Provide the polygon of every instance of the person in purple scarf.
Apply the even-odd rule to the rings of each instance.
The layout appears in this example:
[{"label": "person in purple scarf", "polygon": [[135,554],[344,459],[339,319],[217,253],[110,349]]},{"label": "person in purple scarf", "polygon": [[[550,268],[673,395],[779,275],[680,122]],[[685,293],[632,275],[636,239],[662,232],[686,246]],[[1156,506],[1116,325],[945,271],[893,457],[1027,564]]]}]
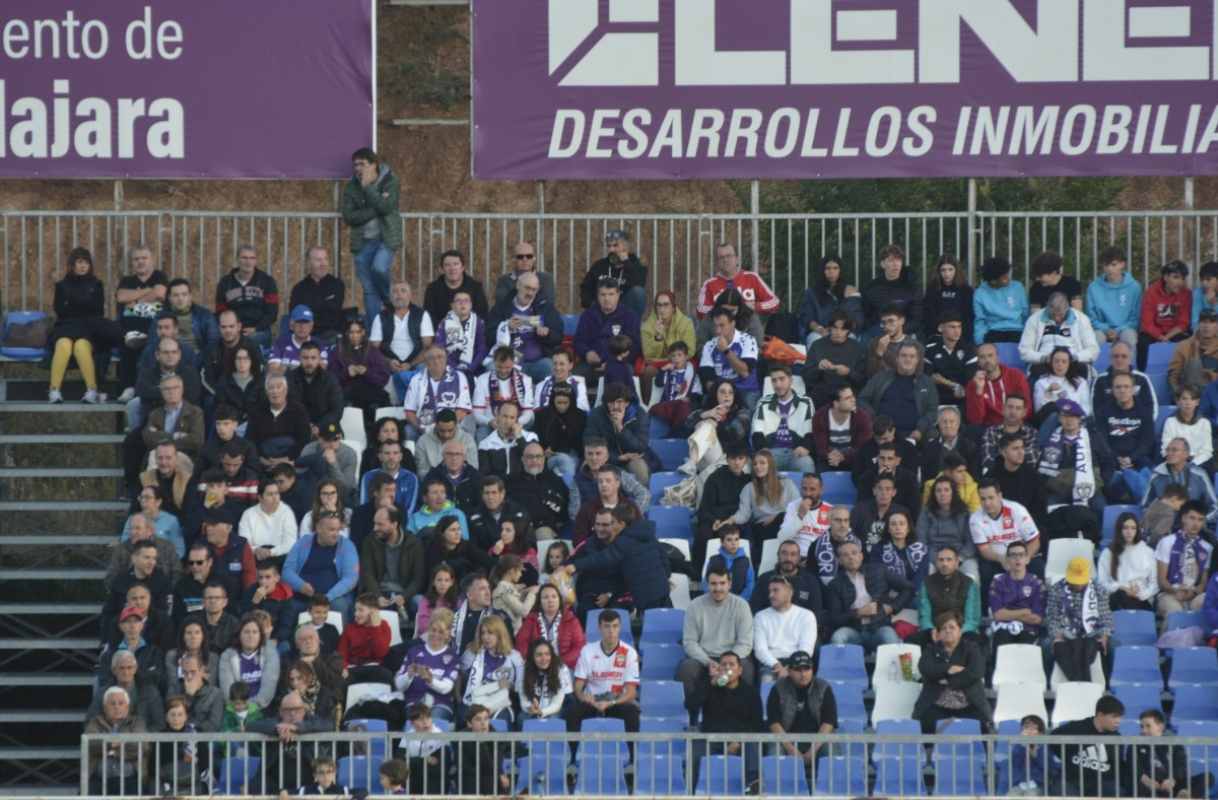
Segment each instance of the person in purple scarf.
[{"label": "person in purple scarf", "polygon": [[1181,528],[1160,540],[1154,553],[1158,564],[1158,582],[1160,589],[1157,603],[1159,612],[1164,617],[1173,612],[1200,610],[1204,603],[1204,594],[1209,575],[1210,560],[1213,549],[1212,545],[1201,538],[1205,523],[1205,507],[1200,501],[1190,500],[1180,510]]}]

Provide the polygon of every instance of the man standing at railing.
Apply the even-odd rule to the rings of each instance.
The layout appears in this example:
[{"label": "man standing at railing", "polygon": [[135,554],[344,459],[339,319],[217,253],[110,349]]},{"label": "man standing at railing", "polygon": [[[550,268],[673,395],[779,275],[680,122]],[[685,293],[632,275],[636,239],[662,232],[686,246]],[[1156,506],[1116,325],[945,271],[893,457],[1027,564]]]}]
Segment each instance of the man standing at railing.
[{"label": "man standing at railing", "polygon": [[400,180],[372,149],[364,147],[352,154],[353,175],[344,190],[341,209],[344,221],[351,227],[350,248],[355,257],[357,277],[362,287],[366,320],[370,326],[390,297],[390,271],[395,251],[402,245],[402,227],[399,209]]}]

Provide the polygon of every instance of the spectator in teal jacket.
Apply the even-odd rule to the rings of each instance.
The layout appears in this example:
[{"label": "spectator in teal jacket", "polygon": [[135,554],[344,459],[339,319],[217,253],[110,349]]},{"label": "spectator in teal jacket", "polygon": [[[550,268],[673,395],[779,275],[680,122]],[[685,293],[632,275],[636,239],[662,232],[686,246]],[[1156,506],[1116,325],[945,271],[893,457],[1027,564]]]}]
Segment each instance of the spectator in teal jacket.
[{"label": "spectator in teal jacket", "polygon": [[959,554],[950,546],[941,546],[935,558],[935,570],[925,578],[919,591],[918,603],[919,643],[930,644],[935,620],[943,612],[953,611],[963,619],[962,631],[965,637],[980,642],[981,601],[978,583],[959,570]]},{"label": "spectator in teal jacket", "polygon": [[468,541],[470,537],[467,516],[448,496],[448,490],[445,481],[439,478],[430,478],[425,483],[423,491],[423,505],[409,516],[408,530],[415,535],[422,535],[425,530],[435,526],[443,517],[450,516],[456,517],[459,522],[462,534],[462,540]]},{"label": "spectator in teal jacket", "polygon": [[313,521],[314,533],[301,536],[286,556],[283,571],[283,579],[294,591],[292,618],[297,618],[300,612],[307,610],[311,598],[319,594],[328,597],[332,609],[343,614],[346,619],[350,620],[355,590],[359,575],[359,558],[357,550],[349,538],[338,535],[344,521],[338,512],[322,511]]},{"label": "spectator in teal jacket", "polygon": [[1136,349],[1143,287],[1126,272],[1126,261],[1123,250],[1118,247],[1109,247],[1100,254],[1100,264],[1104,275],[1091,282],[1086,293],[1086,313],[1090,318],[1097,337],[1111,344],[1119,340]]},{"label": "spectator in teal jacket", "polygon": [[1028,295],[1023,285],[1011,278],[1012,265],[1005,258],[993,257],[983,263],[981,271],[983,282],[973,294],[974,324],[975,343],[1019,342],[1029,311]]},{"label": "spectator in teal jacket", "polygon": [[1199,274],[1199,285],[1194,289],[1191,316],[1191,328],[1193,332],[1197,330],[1201,312],[1206,310],[1218,312],[1218,261],[1210,261],[1200,267]]}]

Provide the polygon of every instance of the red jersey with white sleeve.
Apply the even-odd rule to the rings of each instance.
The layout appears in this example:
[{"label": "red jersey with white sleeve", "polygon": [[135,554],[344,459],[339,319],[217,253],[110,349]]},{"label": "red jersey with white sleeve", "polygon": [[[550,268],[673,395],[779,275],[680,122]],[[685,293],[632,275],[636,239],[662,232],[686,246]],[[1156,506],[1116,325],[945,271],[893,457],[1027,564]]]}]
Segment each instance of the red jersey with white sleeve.
[{"label": "red jersey with white sleeve", "polygon": [[1039,532],[1030,514],[1024,506],[1016,502],[1003,500],[1001,513],[994,519],[982,508],[972,514],[969,520],[970,530],[973,541],[978,545],[988,545],[999,557],[1005,557],[1007,547],[1010,543],[1018,541],[1029,543],[1039,537]]},{"label": "red jersey with white sleeve", "polygon": [[723,292],[732,288],[737,289],[745,300],[757,313],[770,314],[778,310],[781,301],[756,272],[741,270],[731,280],[717,274],[705,282],[700,290],[696,313],[699,318],[703,318],[712,310],[716,298]]},{"label": "red jersey with white sleeve", "polygon": [[596,697],[621,694],[627,684],[638,685],[640,681],[638,652],[628,644],[620,642],[617,647],[605,654],[601,641],[586,644],[581,651],[575,667],[574,677],[585,681],[585,688],[588,693]]}]

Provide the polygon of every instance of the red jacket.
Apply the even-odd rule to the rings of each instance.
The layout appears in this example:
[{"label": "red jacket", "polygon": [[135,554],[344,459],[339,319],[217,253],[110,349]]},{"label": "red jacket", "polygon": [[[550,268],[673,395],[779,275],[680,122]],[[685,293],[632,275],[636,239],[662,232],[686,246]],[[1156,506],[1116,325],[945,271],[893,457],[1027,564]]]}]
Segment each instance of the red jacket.
[{"label": "red jacket", "polygon": [[391,635],[388,621],[382,620],[377,627],[361,625],[353,623],[345,626],[337,648],[346,668],[370,664],[381,664],[387,655],[390,646]]},{"label": "red jacket", "polygon": [[[570,609],[564,609],[560,618],[557,637],[560,660],[570,669],[574,670],[580,652],[586,643],[585,634],[579,622]],[[541,637],[540,613],[531,613],[525,617],[515,639],[516,648],[523,658],[527,658],[529,649],[533,642]]]},{"label": "red jacket", "polygon": [[965,417],[968,424],[990,426],[1000,424],[1003,419],[1003,408],[1006,397],[1010,394],[1023,395],[1026,403],[1026,419],[1030,419],[1033,413],[1032,402],[1032,393],[1026,378],[1022,372],[1006,365],[1000,365],[1001,375],[995,382],[987,378],[985,389],[979,394],[972,379],[965,385],[966,405]]},{"label": "red jacket", "polygon": [[1166,294],[1162,278],[1151,284],[1147,289],[1143,297],[1141,309],[1140,326],[1141,331],[1155,337],[1161,337],[1177,327],[1182,331],[1190,330],[1191,316],[1192,292],[1186,286],[1174,294]]}]

